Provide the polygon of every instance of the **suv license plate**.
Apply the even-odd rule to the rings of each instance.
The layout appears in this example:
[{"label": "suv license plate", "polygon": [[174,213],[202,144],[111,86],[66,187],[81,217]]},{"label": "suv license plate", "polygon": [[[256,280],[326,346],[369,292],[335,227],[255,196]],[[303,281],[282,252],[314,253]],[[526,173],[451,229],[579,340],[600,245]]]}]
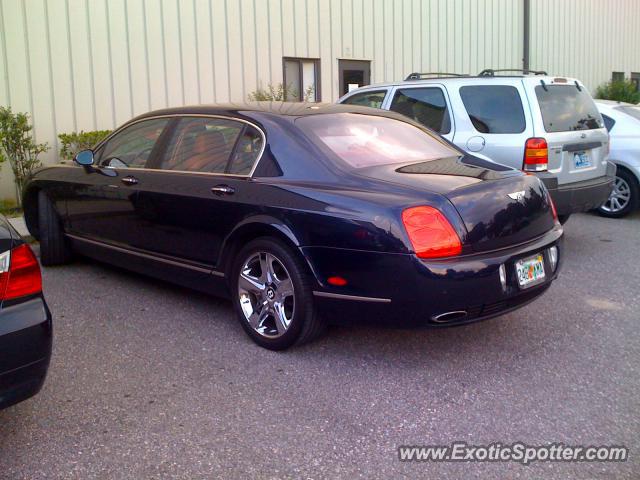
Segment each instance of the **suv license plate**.
[{"label": "suv license plate", "polygon": [[574,153],[574,165],[576,169],[586,168],[591,166],[591,162],[589,156],[584,152]]},{"label": "suv license plate", "polygon": [[530,257],[515,262],[516,274],[520,288],[526,288],[535,285],[544,281],[545,276],[543,255],[540,253]]}]

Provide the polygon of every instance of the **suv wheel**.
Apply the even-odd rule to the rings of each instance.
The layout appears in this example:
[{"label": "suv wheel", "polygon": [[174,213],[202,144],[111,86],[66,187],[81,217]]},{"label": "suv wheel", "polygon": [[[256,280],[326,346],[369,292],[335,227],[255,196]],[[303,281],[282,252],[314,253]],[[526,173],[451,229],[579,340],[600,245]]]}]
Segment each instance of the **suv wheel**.
[{"label": "suv wheel", "polygon": [[258,345],[271,350],[281,350],[312,340],[323,331],[323,323],[315,311],[311,280],[301,259],[288,247],[279,241],[269,238],[261,238],[251,242],[241,249],[236,257],[230,284],[235,310],[242,326],[247,333]]},{"label": "suv wheel", "polygon": [[613,218],[620,218],[625,216],[637,207],[639,199],[639,187],[636,178],[628,171],[618,167],[614,183],[614,187],[607,201],[602,206],[598,208],[598,213],[603,216]]}]

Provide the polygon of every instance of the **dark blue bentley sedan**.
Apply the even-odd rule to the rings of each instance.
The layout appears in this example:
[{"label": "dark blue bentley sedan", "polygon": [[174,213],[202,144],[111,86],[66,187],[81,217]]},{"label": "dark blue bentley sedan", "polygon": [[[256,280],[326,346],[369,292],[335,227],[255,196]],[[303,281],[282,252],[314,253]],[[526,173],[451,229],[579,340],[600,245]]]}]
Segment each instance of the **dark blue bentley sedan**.
[{"label": "dark blue bentley sedan", "polygon": [[264,104],[183,107],[152,112],[132,119],[95,147],[77,155],[75,164],[51,166],[41,169],[25,188],[24,205],[29,230],[41,243],[41,259],[44,266],[65,262],[77,253],[214,294],[230,295],[242,327],[260,346],[278,350],[315,338],[327,322],[364,322],[403,326],[448,326],[484,319],[519,308],[542,294],[556,277],[562,256],[562,229],[547,191],[535,176],[470,156],[418,124],[398,114],[357,106],[270,103]]}]

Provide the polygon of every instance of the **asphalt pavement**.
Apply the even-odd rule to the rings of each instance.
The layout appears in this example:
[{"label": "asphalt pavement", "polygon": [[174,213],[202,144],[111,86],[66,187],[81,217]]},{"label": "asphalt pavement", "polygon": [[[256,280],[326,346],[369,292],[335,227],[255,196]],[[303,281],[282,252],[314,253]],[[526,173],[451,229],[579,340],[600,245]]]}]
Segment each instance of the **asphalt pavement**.
[{"label": "asphalt pavement", "polygon": [[[618,221],[590,215],[574,215],[565,227],[565,263],[560,277],[543,297],[523,309],[486,322],[443,330],[397,330],[361,327],[333,327],[317,342],[279,354],[258,348],[248,339],[232,314],[231,303],[86,260],[62,267],[43,269],[45,293],[55,319],[54,354],[47,382],[38,397],[0,412],[0,478],[18,479],[93,478],[121,479],[174,478],[440,478],[595,478],[638,479],[640,468],[640,213]],[[456,441],[480,444],[524,442],[533,445],[561,442],[568,445],[624,445],[630,448],[630,459],[623,463],[469,463],[399,462],[397,448],[401,445],[449,444]]]}]

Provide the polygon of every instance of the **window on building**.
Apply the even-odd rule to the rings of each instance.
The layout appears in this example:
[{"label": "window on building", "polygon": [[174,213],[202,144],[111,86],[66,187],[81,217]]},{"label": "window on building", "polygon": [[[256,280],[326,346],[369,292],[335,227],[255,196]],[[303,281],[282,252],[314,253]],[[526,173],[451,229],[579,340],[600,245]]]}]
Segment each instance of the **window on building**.
[{"label": "window on building", "polygon": [[387,90],[378,90],[374,91],[368,91],[352,95],[341,103],[353,105],[364,106],[375,108],[381,108],[385,97],[387,93]]},{"label": "window on building", "polygon": [[612,72],[612,81],[615,82],[624,81],[625,79],[625,73],[623,72]]},{"label": "window on building", "polygon": [[634,82],[636,87],[636,91],[640,91],[640,73],[638,72],[632,72],[630,77],[632,82]]},{"label": "window on building", "polygon": [[460,94],[470,119],[475,129],[481,133],[499,134],[522,133],[525,129],[525,118],[520,95],[515,87],[506,85],[478,85],[460,87]]},{"label": "window on building", "polygon": [[428,88],[409,88],[397,90],[391,105],[390,110],[400,113],[442,134],[448,134],[451,129],[451,124],[447,106],[444,95],[441,89],[436,87]]},{"label": "window on building", "polygon": [[302,101],[315,102],[320,101],[320,84],[319,59],[292,58],[283,58],[284,72],[285,96],[287,101]]}]

